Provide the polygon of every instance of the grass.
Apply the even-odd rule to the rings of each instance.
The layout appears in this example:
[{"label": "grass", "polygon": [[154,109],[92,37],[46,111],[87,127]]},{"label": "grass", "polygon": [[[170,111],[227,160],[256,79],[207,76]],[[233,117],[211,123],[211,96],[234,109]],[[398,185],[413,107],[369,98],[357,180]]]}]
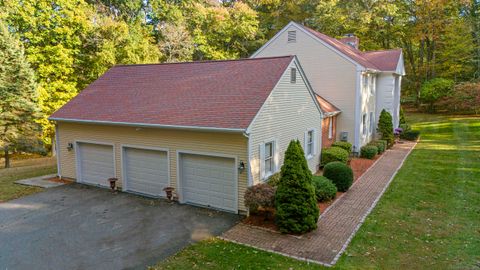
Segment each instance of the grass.
[{"label": "grass", "polygon": [[17,168],[5,169],[0,169],[0,203],[6,201],[14,199],[31,194],[42,191],[44,189],[37,187],[27,186],[16,184],[14,182],[21,179],[29,178],[43,175],[52,174],[56,172],[56,166],[52,165],[47,166],[33,166]]},{"label": "grass", "polygon": [[[420,142],[410,155],[379,203],[360,229],[334,268],[335,269],[480,269],[480,117],[457,117],[441,115],[410,114],[406,117],[415,129],[419,129],[422,133]],[[193,245],[157,265],[152,269],[324,269],[324,267],[310,264],[267,252],[215,239],[211,239]]]}]

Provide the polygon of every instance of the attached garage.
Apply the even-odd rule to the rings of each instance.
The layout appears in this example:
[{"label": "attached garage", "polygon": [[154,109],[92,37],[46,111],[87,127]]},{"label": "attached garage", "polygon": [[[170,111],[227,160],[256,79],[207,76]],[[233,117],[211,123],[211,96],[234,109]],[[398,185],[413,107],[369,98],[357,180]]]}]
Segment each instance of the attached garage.
[{"label": "attached garage", "polygon": [[113,146],[109,145],[93,143],[77,142],[77,173],[79,176],[79,182],[100,186],[109,186],[108,179],[115,176],[114,156]]},{"label": "attached garage", "polygon": [[183,196],[181,197],[183,202],[188,203],[211,207],[228,211],[237,212],[237,174],[236,163],[234,158],[184,153],[179,156],[180,189]]},{"label": "attached garage", "polygon": [[156,197],[164,196],[164,191],[162,190],[170,184],[169,175],[168,150],[147,149],[132,147],[123,147],[123,163],[124,185],[124,190]]}]

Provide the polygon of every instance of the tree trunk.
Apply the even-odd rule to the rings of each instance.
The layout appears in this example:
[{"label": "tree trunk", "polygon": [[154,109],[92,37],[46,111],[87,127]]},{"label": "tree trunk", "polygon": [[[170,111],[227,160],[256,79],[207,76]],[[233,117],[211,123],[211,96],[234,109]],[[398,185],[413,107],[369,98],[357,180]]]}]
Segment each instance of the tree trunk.
[{"label": "tree trunk", "polygon": [[10,168],[10,163],[9,150],[8,146],[5,146],[4,149],[5,166],[5,168]]}]

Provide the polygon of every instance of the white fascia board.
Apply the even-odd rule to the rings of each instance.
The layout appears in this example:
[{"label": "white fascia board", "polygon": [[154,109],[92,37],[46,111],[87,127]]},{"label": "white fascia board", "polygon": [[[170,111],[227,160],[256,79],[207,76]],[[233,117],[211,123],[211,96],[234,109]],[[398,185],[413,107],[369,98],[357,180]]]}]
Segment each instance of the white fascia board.
[{"label": "white fascia board", "polygon": [[48,120],[54,121],[67,122],[71,123],[94,124],[110,125],[125,126],[137,127],[152,128],[161,128],[176,129],[187,130],[219,132],[242,133],[246,131],[244,129],[224,128],[211,127],[191,126],[166,125],[158,124],[140,123],[120,122],[110,121],[90,120],[76,119],[60,118],[52,117]]}]

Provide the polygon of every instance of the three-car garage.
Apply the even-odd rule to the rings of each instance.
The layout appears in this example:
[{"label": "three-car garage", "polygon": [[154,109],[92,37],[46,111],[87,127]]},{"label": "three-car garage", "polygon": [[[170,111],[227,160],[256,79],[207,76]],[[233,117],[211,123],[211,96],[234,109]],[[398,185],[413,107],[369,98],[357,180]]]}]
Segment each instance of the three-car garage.
[{"label": "three-car garage", "polygon": [[[201,153],[181,151],[175,151],[172,155],[175,159],[176,167],[174,171],[178,178],[176,188],[180,202],[209,207],[237,213],[237,178],[236,157],[209,153]],[[154,197],[165,197],[164,187],[172,186],[171,179],[170,154],[168,149],[144,146],[126,145],[120,145],[121,183],[123,191]],[[84,142],[76,141],[77,176],[80,183],[104,187],[108,187],[108,178],[115,177],[115,148],[113,144],[98,142]]]}]

